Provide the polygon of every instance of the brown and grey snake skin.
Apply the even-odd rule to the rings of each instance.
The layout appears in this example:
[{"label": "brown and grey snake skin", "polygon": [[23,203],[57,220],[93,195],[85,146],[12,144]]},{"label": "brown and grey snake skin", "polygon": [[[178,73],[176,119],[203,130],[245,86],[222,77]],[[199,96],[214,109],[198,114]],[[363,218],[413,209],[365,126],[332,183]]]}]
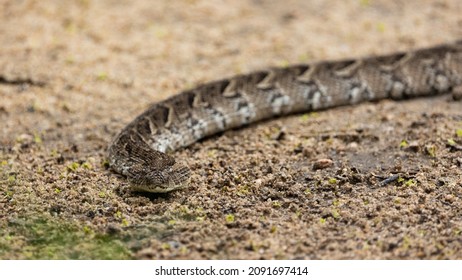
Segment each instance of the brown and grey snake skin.
[{"label": "brown and grey snake skin", "polygon": [[166,153],[191,144],[205,137],[230,129],[278,116],[324,109],[333,107],[389,98],[398,99],[439,94],[459,90],[462,83],[462,40],[454,43],[388,55],[335,61],[324,61],[281,68],[274,68],[203,84],[153,105],[124,128],[109,147],[109,163],[113,170],[126,176],[136,190],[152,192],[167,192],[186,187],[190,177],[190,169],[179,160]]}]

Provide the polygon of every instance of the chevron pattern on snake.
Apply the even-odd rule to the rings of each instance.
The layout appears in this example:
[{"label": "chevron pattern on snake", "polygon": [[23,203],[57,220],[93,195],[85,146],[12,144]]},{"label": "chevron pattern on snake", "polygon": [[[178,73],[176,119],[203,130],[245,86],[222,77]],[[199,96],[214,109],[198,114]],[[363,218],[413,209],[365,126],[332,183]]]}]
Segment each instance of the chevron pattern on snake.
[{"label": "chevron pattern on snake", "polygon": [[400,99],[446,93],[459,89],[462,83],[462,40],[455,43],[381,56],[333,61],[323,61],[280,68],[273,68],[202,84],[192,89],[184,91],[168,99],[154,104],[125,127],[115,138],[109,148],[109,163],[113,170],[127,177],[134,189],[149,192],[166,192],[187,187],[191,173],[190,169],[170,152],[189,145],[205,137],[230,129],[278,116],[311,111],[387,98]]}]

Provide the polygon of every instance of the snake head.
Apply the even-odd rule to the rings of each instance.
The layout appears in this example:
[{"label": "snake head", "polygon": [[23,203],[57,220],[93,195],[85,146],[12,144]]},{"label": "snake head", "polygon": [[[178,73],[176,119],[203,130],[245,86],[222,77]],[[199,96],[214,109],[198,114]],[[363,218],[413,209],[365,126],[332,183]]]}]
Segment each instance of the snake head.
[{"label": "snake head", "polygon": [[191,174],[190,170],[186,165],[176,164],[166,167],[163,169],[151,169],[143,168],[137,172],[135,176],[127,176],[132,188],[139,191],[151,192],[156,193],[164,193],[185,188],[188,186]]},{"label": "snake head", "polygon": [[161,169],[154,169],[156,168],[149,169],[144,166],[136,171],[134,176],[128,176],[128,179],[133,189],[139,191],[158,193],[164,193],[185,188],[188,186],[191,173],[189,167],[176,163]]},{"label": "snake head", "polygon": [[136,136],[140,134],[127,130],[118,136],[109,148],[109,163],[112,169],[116,172],[125,175],[134,190],[157,193],[164,193],[180,189],[187,187],[190,179],[191,171],[186,165],[177,163],[174,158],[163,152],[154,149],[141,138]]}]

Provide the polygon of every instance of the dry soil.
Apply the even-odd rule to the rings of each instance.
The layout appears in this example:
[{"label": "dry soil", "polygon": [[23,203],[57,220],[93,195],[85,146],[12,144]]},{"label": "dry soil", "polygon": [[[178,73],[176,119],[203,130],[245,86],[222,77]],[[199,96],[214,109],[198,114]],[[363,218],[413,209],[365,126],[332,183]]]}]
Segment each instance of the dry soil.
[{"label": "dry soil", "polygon": [[[218,0],[138,1],[107,1],[2,1],[0,7],[0,259],[69,258],[234,259],[462,259],[462,103],[445,96],[399,102],[385,101],[285,117],[217,135],[178,152],[175,156],[189,163],[193,171],[192,183],[188,189],[164,195],[143,194],[131,191],[127,182],[107,169],[106,150],[112,138],[130,121],[151,104],[202,82],[269,67],[318,60],[381,54],[444,43],[462,38],[462,4],[459,0],[435,1],[424,0],[278,1],[222,1]],[[315,170],[313,166],[323,163],[329,167]]]}]

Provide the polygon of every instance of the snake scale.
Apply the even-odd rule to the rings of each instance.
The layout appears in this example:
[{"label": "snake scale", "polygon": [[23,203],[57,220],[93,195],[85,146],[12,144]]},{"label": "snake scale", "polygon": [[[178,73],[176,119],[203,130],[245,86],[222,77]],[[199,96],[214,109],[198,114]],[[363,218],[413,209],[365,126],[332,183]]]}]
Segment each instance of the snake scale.
[{"label": "snake scale", "polygon": [[318,110],[362,102],[389,98],[400,99],[459,91],[462,83],[462,40],[453,43],[387,55],[332,61],[323,61],[280,68],[273,68],[202,84],[192,89],[184,91],[170,98],[154,104],[125,127],[115,138],[109,148],[109,164],[115,172],[125,175],[136,190],[151,192],[167,192],[188,186],[191,171],[187,166],[173,157],[170,152],[189,145],[205,137],[230,129],[278,116]]}]

